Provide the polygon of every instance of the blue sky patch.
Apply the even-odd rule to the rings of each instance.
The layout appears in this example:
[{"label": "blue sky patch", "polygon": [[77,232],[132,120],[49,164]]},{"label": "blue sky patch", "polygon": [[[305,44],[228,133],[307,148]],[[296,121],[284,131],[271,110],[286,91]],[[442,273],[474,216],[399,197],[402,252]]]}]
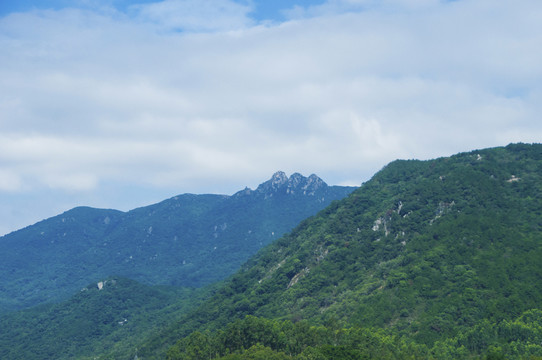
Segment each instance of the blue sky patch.
[{"label": "blue sky patch", "polygon": [[[30,11],[34,9],[50,9],[57,10],[68,7],[86,8],[98,6],[112,6],[122,12],[126,12],[130,6],[153,3],[159,2],[158,1],[148,0],[139,0],[135,1],[129,0],[74,1],[72,0],[48,0],[44,1],[36,0],[9,0],[0,2],[0,15],[3,16],[13,12],[23,12]],[[257,21],[282,21],[287,20],[283,12],[296,6],[306,7],[323,4],[325,0],[299,0],[295,1],[281,0],[262,0],[248,1],[238,0],[237,3],[245,5],[252,4],[255,10],[248,14]]]}]

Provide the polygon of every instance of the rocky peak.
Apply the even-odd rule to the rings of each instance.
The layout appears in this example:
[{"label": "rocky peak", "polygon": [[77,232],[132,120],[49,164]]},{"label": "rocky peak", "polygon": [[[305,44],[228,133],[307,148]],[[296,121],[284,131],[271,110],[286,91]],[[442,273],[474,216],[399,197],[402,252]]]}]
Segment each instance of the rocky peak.
[{"label": "rocky peak", "polygon": [[317,190],[327,187],[327,184],[315,174],[310,175],[308,178],[296,172],[289,177],[282,171],[276,171],[269,180],[259,185],[257,189],[253,190],[247,187],[243,190],[236,193],[235,196],[246,196],[254,194],[263,194],[266,198],[278,193],[287,194],[314,195]]},{"label": "rocky peak", "polygon": [[303,183],[308,178],[306,178],[302,175],[301,174],[296,172],[297,173],[292,174],[288,180],[288,186],[291,188],[295,188],[299,187],[301,183]]},{"label": "rocky peak", "polygon": [[297,194],[310,195],[314,195],[315,191],[328,185],[324,181],[314,174],[310,175],[308,178],[298,173],[294,173],[289,178],[283,171],[278,171],[267,181],[258,186],[255,192],[267,194],[265,196],[271,196],[275,193]]},{"label": "rocky peak", "polygon": [[268,182],[270,182],[272,187],[275,188],[279,188],[283,185],[288,182],[289,179],[285,173],[281,171],[277,171]]},{"label": "rocky peak", "polygon": [[278,171],[272,175],[271,179],[259,185],[255,192],[268,194],[269,193],[274,193],[284,185],[288,182],[288,178],[286,174],[282,171]]},{"label": "rocky peak", "polygon": [[323,187],[327,186],[327,184],[320,178],[316,175],[315,174],[311,174],[306,180],[304,185],[303,186],[303,190],[307,191],[308,192],[313,192]]}]

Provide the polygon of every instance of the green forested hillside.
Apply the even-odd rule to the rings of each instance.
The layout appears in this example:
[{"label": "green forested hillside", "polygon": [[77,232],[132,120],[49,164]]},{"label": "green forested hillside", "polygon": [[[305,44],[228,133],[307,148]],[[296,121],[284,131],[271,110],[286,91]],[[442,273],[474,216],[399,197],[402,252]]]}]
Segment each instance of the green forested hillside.
[{"label": "green forested hillside", "polygon": [[169,324],[176,318],[202,300],[211,289],[193,289],[151,286],[144,285],[125,278],[110,278],[88,285],[67,301],[57,304],[44,305],[34,308],[11,313],[0,317],[0,359],[70,359],[79,358],[92,359],[95,355],[113,350],[124,352],[132,352],[137,343],[158,329]]},{"label": "green forested hillside", "polygon": [[[194,331],[212,331],[206,335],[214,341],[213,350],[221,347],[216,342],[232,321],[251,315],[276,321],[300,322],[317,332],[320,325],[331,334],[374,334],[373,343],[405,357],[419,358],[418,351],[437,358],[542,356],[540,339],[542,294],[542,145],[513,144],[506,147],[481,150],[428,161],[394,161],[346,199],[336,202],[316,216],[301,223],[295,230],[259,252],[210,299],[180,322],[148,340],[139,350],[141,359],[162,358],[169,347],[182,338],[169,352],[169,359],[199,358],[187,355],[186,342],[198,334],[184,338]],[[254,345],[253,354],[231,355],[227,358],[260,358],[258,352],[274,351],[276,358],[299,356],[312,344],[320,349],[313,359],[358,358],[390,358],[384,353],[376,355],[325,336],[323,343],[316,332],[300,342],[301,351],[292,352],[284,345],[275,345],[259,340],[229,350],[233,354]],[[210,355],[216,359],[228,353],[227,349]],[[329,355],[342,349],[346,355]]]},{"label": "green forested hillside", "polygon": [[414,342],[411,338],[397,335],[393,330],[385,329],[356,327],[340,328],[333,323],[315,326],[304,320],[295,322],[263,319],[251,316],[230,323],[225,327],[217,331],[194,332],[181,340],[167,352],[166,359],[217,359],[228,360],[257,359],[266,360],[271,359],[282,360],[293,359],[300,360],[387,359],[505,359],[515,358],[542,359],[542,328],[539,324],[542,320],[542,310],[529,310],[513,321],[502,321],[495,324],[485,320],[473,328],[465,330],[456,337],[435,343],[432,347]]},{"label": "green forested hillside", "polygon": [[392,162],[347,198],[335,202],[316,215],[301,222],[292,232],[263,248],[229,279],[208,292],[178,291],[145,287],[129,280],[124,287],[105,287],[101,290],[94,284],[62,304],[44,306],[0,318],[0,358],[5,359],[60,359],[64,358],[135,359],[279,359],[314,360],[373,359],[542,359],[542,145],[513,144],[509,146],[475,151],[429,161],[403,160]]},{"label": "green forested hillside", "polygon": [[199,287],[221,280],[233,273],[251,256],[264,246],[293,228],[300,221],[326,207],[331,201],[342,198],[354,191],[354,187],[328,186],[315,175],[305,177],[296,173],[289,177],[278,171],[274,176],[255,190],[245,189],[231,196],[183,194],[149,206],[127,212],[79,207],[0,238],[0,314],[8,311],[66,299],[90,282],[113,275],[120,275],[148,284]]}]

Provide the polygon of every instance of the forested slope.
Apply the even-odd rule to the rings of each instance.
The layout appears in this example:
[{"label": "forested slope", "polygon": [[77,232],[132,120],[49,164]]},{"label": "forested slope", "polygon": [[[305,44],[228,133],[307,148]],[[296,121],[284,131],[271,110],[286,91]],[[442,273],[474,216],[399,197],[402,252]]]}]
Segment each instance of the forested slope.
[{"label": "forested slope", "polygon": [[98,354],[115,350],[120,351],[131,351],[138,343],[158,329],[169,324],[205,297],[209,289],[193,289],[143,285],[127,278],[112,277],[89,284],[72,297],[62,303],[43,305],[33,308],[11,313],[0,317],[0,359],[56,359],[93,358]]},{"label": "forested slope", "polygon": [[[384,359],[542,359],[542,170],[542,145],[513,144],[509,146],[475,151],[427,161],[401,160],[392,162],[344,200],[336,201],[316,215],[301,222],[293,231],[263,248],[229,279],[208,292],[148,287],[120,278],[99,290],[96,282],[66,302],[28,310],[1,317],[0,356],[7,359],[58,359],[62,358],[139,359],[295,359],[299,360]],[[277,185],[283,181],[278,178],[255,191],[248,190],[236,196],[288,196],[289,189]],[[161,204],[154,214],[164,211]]]},{"label": "forested slope", "polygon": [[[396,357],[434,356],[438,358],[452,358],[488,355],[513,357],[542,356],[540,311],[542,295],[542,145],[513,144],[506,147],[481,150],[428,161],[396,161],[388,165],[350,196],[300,224],[295,230],[259,252],[208,301],[177,324],[153,337],[139,351],[144,359],[162,357],[167,348],[196,330],[210,330],[205,336],[214,341],[212,358],[216,358],[264,342],[260,337],[238,348],[217,350],[221,332],[229,332],[227,324],[250,315],[277,321],[299,322],[337,334],[344,332],[381,334],[376,341],[387,347],[391,346]],[[267,345],[269,351],[290,357],[300,356],[307,347],[315,345],[322,358],[342,358],[338,355],[330,356],[325,347],[344,346],[350,350],[365,351],[326,337],[321,341],[314,333],[300,343],[299,352],[286,351],[284,346]],[[177,343],[169,352],[170,359],[190,358],[186,340]]]}]

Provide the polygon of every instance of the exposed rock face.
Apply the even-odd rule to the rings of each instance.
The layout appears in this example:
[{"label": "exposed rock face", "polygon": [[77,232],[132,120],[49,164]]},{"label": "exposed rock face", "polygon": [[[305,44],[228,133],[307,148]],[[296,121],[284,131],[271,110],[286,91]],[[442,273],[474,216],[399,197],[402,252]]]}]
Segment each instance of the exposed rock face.
[{"label": "exposed rock face", "polygon": [[288,180],[288,186],[291,187],[295,188],[300,186],[301,183],[307,180],[304,176],[298,173],[293,173]]},{"label": "exposed rock face", "polygon": [[304,191],[305,194],[312,195],[318,190],[323,187],[327,187],[327,184],[320,178],[314,174],[311,174],[302,187]]},{"label": "exposed rock face", "polygon": [[237,193],[236,195],[263,194],[267,197],[273,196],[273,195],[278,193],[285,194],[315,195],[315,192],[328,186],[321,178],[314,174],[306,177],[298,173],[294,173],[289,178],[283,171],[278,171],[267,181],[258,186],[257,190],[253,190],[247,188]]},{"label": "exposed rock face", "polygon": [[284,172],[278,170],[271,178],[271,179],[259,185],[255,192],[259,192],[257,193],[271,194],[275,193],[284,186],[288,182],[288,178]]}]

